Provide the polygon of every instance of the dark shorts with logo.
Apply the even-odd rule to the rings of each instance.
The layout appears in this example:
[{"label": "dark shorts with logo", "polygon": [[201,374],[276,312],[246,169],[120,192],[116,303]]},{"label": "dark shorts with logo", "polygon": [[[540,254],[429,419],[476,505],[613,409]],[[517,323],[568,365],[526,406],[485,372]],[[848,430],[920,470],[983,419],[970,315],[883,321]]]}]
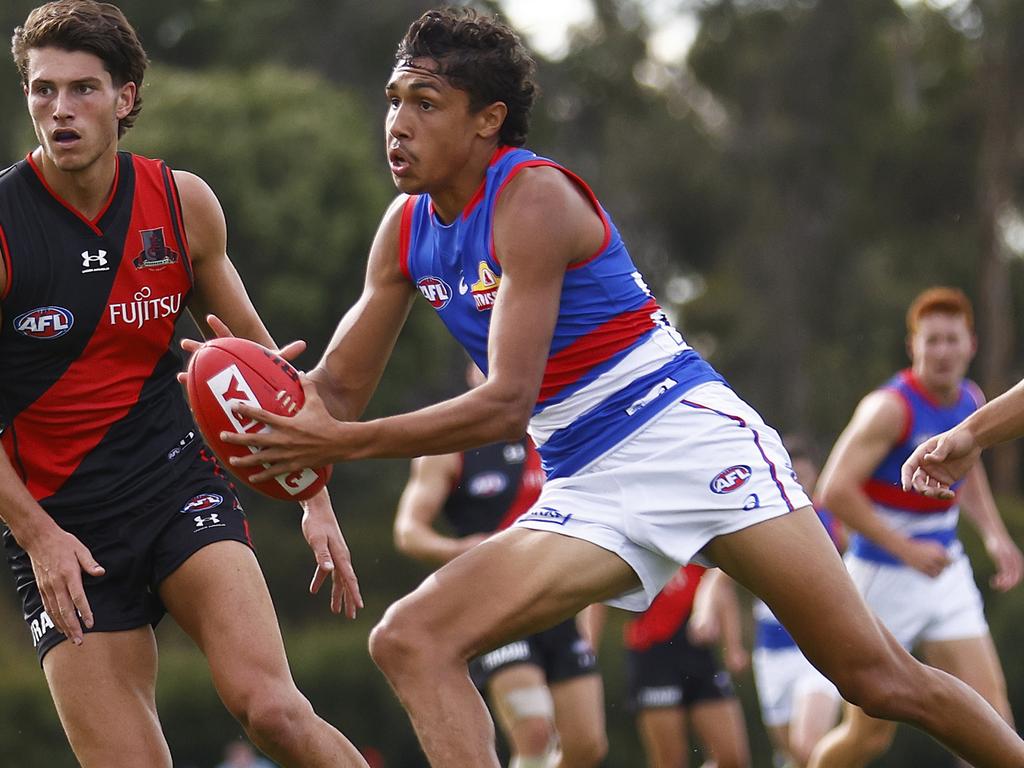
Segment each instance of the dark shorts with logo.
[{"label": "dark shorts with logo", "polygon": [[574,619],[569,619],[549,629],[506,645],[473,659],[469,666],[471,678],[479,690],[484,690],[491,677],[499,671],[518,664],[530,664],[541,668],[549,685],[580,676],[595,673],[597,669],[596,656],[589,643],[580,636]]},{"label": "dark shorts with logo", "polygon": [[670,640],[642,651],[627,650],[627,684],[629,707],[635,712],[645,709],[676,707],[688,708],[698,703],[735,697],[729,673],[721,668],[711,648],[691,645],[686,638],[685,627]]},{"label": "dark shorts with logo", "polygon": [[[158,623],[166,611],[157,593],[160,583],[200,548],[217,541],[232,540],[252,546],[245,514],[223,469],[205,449],[197,453],[181,479],[171,490],[111,514],[107,509],[101,522],[61,525],[83,542],[106,572],[100,577],[83,576],[84,587],[94,618],[93,632],[125,630]],[[2,537],[22,604],[24,617],[40,662],[50,649],[65,639],[44,611],[29,557],[6,528]]]}]

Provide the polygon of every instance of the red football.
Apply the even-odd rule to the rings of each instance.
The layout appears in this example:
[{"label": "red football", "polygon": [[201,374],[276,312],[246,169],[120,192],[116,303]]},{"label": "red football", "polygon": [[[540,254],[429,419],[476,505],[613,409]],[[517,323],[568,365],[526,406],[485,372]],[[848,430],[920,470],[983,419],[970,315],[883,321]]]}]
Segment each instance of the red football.
[{"label": "red football", "polygon": [[[195,421],[207,443],[225,466],[231,469],[228,459],[233,456],[245,456],[254,450],[246,446],[225,443],[219,437],[221,432],[256,433],[271,428],[255,420],[241,421],[234,412],[238,403],[252,404],[279,415],[290,416],[298,412],[305,400],[297,371],[283,358],[259,344],[243,338],[227,337],[208,340],[191,357],[187,371],[187,392]],[[245,476],[235,474],[241,481],[258,491],[273,498],[297,501],[307,499],[316,494],[331,477],[331,465],[317,469],[306,468],[259,483],[250,483]],[[255,470],[249,467],[245,474],[253,474]]]}]

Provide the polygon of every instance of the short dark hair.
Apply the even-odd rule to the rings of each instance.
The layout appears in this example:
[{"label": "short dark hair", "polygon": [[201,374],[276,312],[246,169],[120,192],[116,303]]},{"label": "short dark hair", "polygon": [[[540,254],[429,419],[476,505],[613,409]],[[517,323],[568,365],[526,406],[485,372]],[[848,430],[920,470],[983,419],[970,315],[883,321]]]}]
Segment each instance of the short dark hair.
[{"label": "short dark hair", "polygon": [[28,55],[30,50],[45,47],[54,47],[69,51],[84,51],[95,55],[102,60],[115,85],[119,87],[132,81],[137,86],[133,110],[119,121],[118,134],[120,138],[133,125],[142,107],[141,89],[148,58],[135,30],[117,6],[92,0],[56,0],[31,10],[23,26],[16,27],[12,39],[12,54],[24,85],[28,85]]},{"label": "short dark hair", "polygon": [[438,74],[446,78],[451,84],[469,95],[470,109],[475,112],[494,102],[500,101],[506,104],[508,111],[499,136],[501,145],[522,146],[526,140],[533,101],[539,89],[534,79],[535,63],[518,36],[510,27],[492,16],[484,15],[471,8],[444,8],[426,12],[409,27],[396,52],[396,64],[402,67],[421,57],[433,59],[439,66]]}]

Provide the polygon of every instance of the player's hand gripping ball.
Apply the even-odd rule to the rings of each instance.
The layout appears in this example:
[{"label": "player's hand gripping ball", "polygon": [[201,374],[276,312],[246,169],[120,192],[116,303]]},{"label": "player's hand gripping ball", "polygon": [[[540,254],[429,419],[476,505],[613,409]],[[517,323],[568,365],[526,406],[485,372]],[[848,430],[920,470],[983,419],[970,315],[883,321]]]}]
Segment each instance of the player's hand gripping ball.
[{"label": "player's hand gripping ball", "polygon": [[[191,357],[187,371],[187,391],[195,421],[204,438],[221,462],[230,469],[229,458],[259,451],[246,446],[224,443],[219,436],[224,431],[251,434],[269,430],[269,426],[254,420],[240,419],[235,410],[238,404],[250,404],[279,415],[294,416],[304,404],[304,395],[297,371],[283,358],[259,344],[238,337],[223,337],[206,341]],[[331,476],[331,465],[316,469],[307,468],[278,476],[260,483],[251,483],[245,476],[235,475],[245,484],[264,494],[278,499],[299,501],[310,498],[322,489]]]}]

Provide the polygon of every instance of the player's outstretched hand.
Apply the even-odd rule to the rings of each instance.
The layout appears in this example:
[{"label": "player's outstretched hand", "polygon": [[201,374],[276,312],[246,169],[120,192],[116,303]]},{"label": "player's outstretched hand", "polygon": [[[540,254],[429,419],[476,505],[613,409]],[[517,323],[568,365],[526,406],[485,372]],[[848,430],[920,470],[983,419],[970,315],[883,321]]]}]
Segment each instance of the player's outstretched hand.
[{"label": "player's outstretched hand", "polygon": [[920,444],[903,465],[901,473],[903,488],[936,498],[949,499],[955,495],[950,487],[965,475],[978,459],[980,449],[969,430],[959,426],[951,430],[933,437]]},{"label": "player's outstretched hand", "polygon": [[358,423],[342,423],[334,420],[319,395],[313,381],[305,373],[299,373],[304,395],[304,403],[295,416],[281,416],[249,404],[238,403],[236,410],[241,419],[258,421],[269,426],[269,430],[240,433],[224,431],[220,436],[224,442],[248,446],[257,449],[258,453],[230,458],[232,470],[243,476],[246,470],[258,468],[257,472],[249,477],[250,483],[259,483],[281,474],[286,474],[305,468],[318,468],[350,456],[341,441],[349,435],[341,433],[346,429],[350,431],[358,429]]},{"label": "player's outstretched hand", "polygon": [[[229,327],[216,315],[208,314],[205,319],[215,338],[226,338],[236,336]],[[306,341],[296,340],[277,350],[272,350],[285,359],[291,361],[297,358],[306,348]],[[180,343],[181,348],[189,355],[193,354],[201,347],[204,342],[188,338],[183,338]],[[184,386],[187,380],[187,373],[181,371],[177,376],[178,381]]]},{"label": "player's outstretched hand", "polygon": [[93,557],[88,548],[75,536],[54,524],[25,544],[25,550],[29,555],[44,608],[56,628],[76,645],[81,645],[84,635],[82,627],[91,628],[94,622],[92,611],[83,587],[82,572],[95,577],[101,576],[106,572]]},{"label": "player's outstretched hand", "polygon": [[311,594],[317,594],[330,575],[332,581],[330,605],[331,611],[336,614],[343,612],[349,619],[354,619],[358,610],[363,607],[358,581],[352,565],[350,552],[342,533],[326,488],[311,499],[303,504],[302,532],[315,557],[316,567],[309,589]]}]

